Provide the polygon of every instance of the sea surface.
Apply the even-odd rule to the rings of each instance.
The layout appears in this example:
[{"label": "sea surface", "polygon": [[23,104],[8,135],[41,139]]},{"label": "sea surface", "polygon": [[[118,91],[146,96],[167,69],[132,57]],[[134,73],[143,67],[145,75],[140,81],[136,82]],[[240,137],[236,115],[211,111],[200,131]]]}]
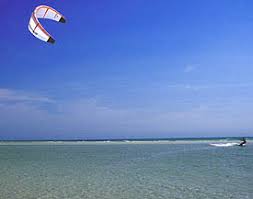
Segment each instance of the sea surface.
[{"label": "sea surface", "polygon": [[223,145],[219,147],[211,146],[210,143],[217,143],[238,142],[238,140],[229,140],[225,139],[219,140],[180,140],[151,140],[97,141],[46,141],[0,142],[0,199],[80,199],[198,199],[253,199],[253,143],[251,140],[246,147]]}]

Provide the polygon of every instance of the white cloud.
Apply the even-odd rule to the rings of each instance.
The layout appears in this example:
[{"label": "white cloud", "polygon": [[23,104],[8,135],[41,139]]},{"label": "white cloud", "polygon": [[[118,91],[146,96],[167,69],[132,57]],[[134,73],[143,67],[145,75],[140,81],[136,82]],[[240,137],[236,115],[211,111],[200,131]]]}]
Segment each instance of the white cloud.
[{"label": "white cloud", "polygon": [[47,97],[37,95],[27,92],[15,90],[9,89],[1,89],[0,87],[0,102],[47,102],[45,103],[53,102],[52,100]]},{"label": "white cloud", "polygon": [[253,83],[218,83],[216,84],[171,84],[167,86],[170,88],[180,89],[195,90],[213,89],[227,89],[232,88],[230,89],[237,88],[248,88],[253,87]]},{"label": "white cloud", "polygon": [[[23,91],[21,96],[18,91],[5,89],[1,89],[0,93],[0,137],[7,134],[20,134],[19,137],[25,136],[27,132],[35,137],[64,138],[91,138],[102,137],[108,135],[115,137],[133,136],[137,137],[144,136],[148,137],[177,135],[190,136],[194,136],[194,133],[202,133],[201,136],[212,135],[212,132],[227,132],[231,133],[246,128],[252,129],[252,124],[251,117],[253,109],[248,107],[253,107],[252,102],[242,102],[243,105],[238,101],[227,103],[217,101],[196,106],[191,105],[183,109],[165,110],[147,107],[141,109],[135,108],[117,108],[103,104],[98,103],[95,99],[84,99],[56,100],[51,105],[54,111],[43,106],[38,105],[52,100],[48,97],[42,97]],[[28,101],[35,101],[38,103],[25,103]],[[4,103],[9,100],[17,103]]]},{"label": "white cloud", "polygon": [[198,65],[186,65],[184,69],[185,74],[186,73],[189,73],[195,70],[196,70],[197,66]]}]

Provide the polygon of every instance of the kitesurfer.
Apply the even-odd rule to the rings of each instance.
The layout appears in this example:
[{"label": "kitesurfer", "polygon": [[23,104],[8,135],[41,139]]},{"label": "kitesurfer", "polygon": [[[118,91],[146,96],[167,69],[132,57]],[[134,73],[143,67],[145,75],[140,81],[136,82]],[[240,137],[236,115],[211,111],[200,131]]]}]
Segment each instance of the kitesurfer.
[{"label": "kitesurfer", "polygon": [[239,146],[245,146],[246,142],[246,139],[244,138],[242,138],[240,143]]}]

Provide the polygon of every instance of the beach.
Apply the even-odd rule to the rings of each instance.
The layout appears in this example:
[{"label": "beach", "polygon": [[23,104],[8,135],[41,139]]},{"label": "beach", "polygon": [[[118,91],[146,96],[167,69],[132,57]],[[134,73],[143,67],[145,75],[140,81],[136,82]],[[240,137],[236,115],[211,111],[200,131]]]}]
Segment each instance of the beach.
[{"label": "beach", "polygon": [[224,142],[224,140],[203,140],[193,141],[189,140],[171,141],[162,140],[150,141],[125,141],[95,141],[91,142],[83,141],[75,141],[67,142],[61,141],[33,142],[29,141],[23,142],[0,142],[0,199],[6,199],[63,198],[77,199],[82,198],[93,199],[97,198],[106,199],[155,199],[159,198],[196,199],[224,198],[231,199],[253,199],[253,145],[250,141],[246,147],[212,147],[209,143],[218,142]]}]

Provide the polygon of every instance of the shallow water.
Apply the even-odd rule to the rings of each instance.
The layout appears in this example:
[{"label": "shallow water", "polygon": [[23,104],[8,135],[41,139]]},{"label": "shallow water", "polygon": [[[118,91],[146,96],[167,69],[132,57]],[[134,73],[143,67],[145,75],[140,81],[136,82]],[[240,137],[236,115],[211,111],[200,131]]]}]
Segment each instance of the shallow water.
[{"label": "shallow water", "polygon": [[41,144],[37,143],[29,144],[22,144],[16,143],[0,145],[0,198],[7,199],[26,198],[24,199],[45,198],[71,198],[75,199],[82,198],[93,199],[97,198],[108,199],[155,199],[164,198],[191,199],[219,198],[240,199],[253,198],[253,144],[249,144],[245,147],[215,147],[211,146],[207,143],[197,143],[177,144],[161,143],[146,144],[144,142],[137,144],[120,143],[116,144],[109,143],[90,144]]}]

